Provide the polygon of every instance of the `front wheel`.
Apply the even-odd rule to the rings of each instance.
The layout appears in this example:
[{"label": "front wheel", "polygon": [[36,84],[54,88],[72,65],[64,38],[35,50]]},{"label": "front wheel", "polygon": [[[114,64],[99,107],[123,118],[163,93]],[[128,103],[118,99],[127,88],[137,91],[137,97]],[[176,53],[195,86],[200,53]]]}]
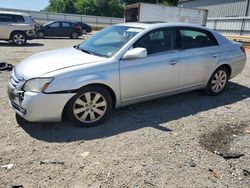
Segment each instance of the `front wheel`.
[{"label": "front wheel", "polygon": [[43,39],[45,38],[45,33],[41,31],[40,30],[37,34],[38,38]]},{"label": "front wheel", "polygon": [[11,35],[11,39],[14,44],[20,46],[25,44],[27,40],[27,38],[26,34],[25,34],[22,32],[15,32]]},{"label": "front wheel", "polygon": [[78,93],[78,94],[71,99],[66,107],[68,117],[74,124],[85,127],[89,127],[97,125],[104,121],[111,113],[113,104],[111,95],[110,94],[105,88],[96,86],[89,86],[84,88]]},{"label": "front wheel", "polygon": [[227,69],[224,67],[219,67],[219,68],[215,70],[215,71],[212,75],[208,83],[206,88],[205,89],[205,93],[213,96],[221,94],[226,88],[228,81],[229,77],[229,73]]}]

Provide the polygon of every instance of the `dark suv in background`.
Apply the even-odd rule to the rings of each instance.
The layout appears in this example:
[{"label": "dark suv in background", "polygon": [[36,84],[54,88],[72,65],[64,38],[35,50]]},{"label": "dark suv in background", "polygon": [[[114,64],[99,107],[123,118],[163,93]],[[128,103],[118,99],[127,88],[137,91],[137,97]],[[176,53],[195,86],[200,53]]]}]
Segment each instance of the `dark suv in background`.
[{"label": "dark suv in background", "polygon": [[16,45],[24,45],[28,39],[32,39],[35,37],[36,33],[36,29],[37,25],[35,21],[32,19],[30,15],[24,13],[16,12],[4,11],[0,11],[0,40],[4,40],[13,42]]},{"label": "dark suv in background", "polygon": [[67,21],[52,21],[40,26],[37,31],[37,34],[38,38],[53,37],[69,37],[71,38],[76,39],[83,34],[82,27],[79,25],[75,23]]}]

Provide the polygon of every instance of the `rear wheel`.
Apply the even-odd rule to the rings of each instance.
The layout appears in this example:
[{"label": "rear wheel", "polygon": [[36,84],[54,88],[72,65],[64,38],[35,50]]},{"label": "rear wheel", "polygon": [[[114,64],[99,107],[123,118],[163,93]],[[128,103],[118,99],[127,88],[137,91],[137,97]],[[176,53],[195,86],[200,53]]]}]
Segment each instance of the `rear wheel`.
[{"label": "rear wheel", "polygon": [[79,36],[77,32],[72,32],[70,38],[75,39],[77,39]]},{"label": "rear wheel", "polygon": [[96,86],[89,86],[84,88],[78,93],[78,94],[71,99],[66,108],[67,111],[67,115],[70,120],[77,125],[83,126],[84,127],[89,127],[97,125],[104,121],[111,113],[113,104],[112,102],[112,98],[108,91],[105,88]]},{"label": "rear wheel", "polygon": [[15,32],[11,35],[11,39],[14,44],[20,46],[25,44],[27,40],[27,37],[25,33],[21,32]]},{"label": "rear wheel", "polygon": [[212,75],[208,83],[206,88],[205,89],[205,93],[213,96],[221,94],[226,88],[228,81],[229,77],[229,73],[227,69],[223,66],[221,67],[220,67],[216,70],[215,71]]},{"label": "rear wheel", "polygon": [[87,33],[86,29],[83,29],[82,32],[83,34],[87,34]]}]

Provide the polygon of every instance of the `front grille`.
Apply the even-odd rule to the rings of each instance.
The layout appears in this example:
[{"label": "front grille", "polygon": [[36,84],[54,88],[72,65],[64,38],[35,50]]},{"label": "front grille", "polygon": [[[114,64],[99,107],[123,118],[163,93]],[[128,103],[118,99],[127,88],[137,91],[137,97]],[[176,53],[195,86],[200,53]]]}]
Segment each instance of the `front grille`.
[{"label": "front grille", "polygon": [[15,69],[14,69],[11,74],[10,79],[10,84],[17,89],[20,90],[23,84],[24,84],[24,80],[21,76],[17,74]]}]

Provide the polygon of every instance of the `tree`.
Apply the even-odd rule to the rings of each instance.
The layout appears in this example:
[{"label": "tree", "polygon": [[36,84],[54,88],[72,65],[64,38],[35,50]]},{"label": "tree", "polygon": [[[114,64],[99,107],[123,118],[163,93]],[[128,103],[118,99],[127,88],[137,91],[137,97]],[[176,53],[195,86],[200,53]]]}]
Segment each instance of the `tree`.
[{"label": "tree", "polygon": [[46,9],[47,11],[52,12],[71,13],[76,13],[75,4],[74,6],[75,0],[51,0],[49,1],[49,5]]},{"label": "tree", "polygon": [[[138,2],[155,3],[157,2],[157,0],[54,0],[50,0],[49,5],[46,9],[47,11],[52,12],[68,13],[81,14],[100,16],[119,17],[123,17],[124,11],[124,5],[126,4],[130,4]],[[160,4],[168,5],[170,6],[177,5],[178,1],[179,0],[158,0]]]},{"label": "tree", "polygon": [[75,4],[76,9],[76,13],[80,14],[93,15],[96,13],[96,8],[95,1],[93,0],[77,0]]},{"label": "tree", "polygon": [[154,4],[158,2],[160,4],[172,6],[176,6],[178,4],[178,0],[121,0],[121,2],[127,4],[131,4],[141,2],[150,3],[154,3]]},{"label": "tree", "polygon": [[124,11],[123,7],[118,0],[108,0],[110,1],[104,0],[77,0],[75,4],[76,10],[77,10],[76,12],[80,14],[102,16],[121,17],[123,16],[123,11]]}]

